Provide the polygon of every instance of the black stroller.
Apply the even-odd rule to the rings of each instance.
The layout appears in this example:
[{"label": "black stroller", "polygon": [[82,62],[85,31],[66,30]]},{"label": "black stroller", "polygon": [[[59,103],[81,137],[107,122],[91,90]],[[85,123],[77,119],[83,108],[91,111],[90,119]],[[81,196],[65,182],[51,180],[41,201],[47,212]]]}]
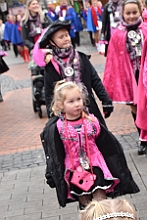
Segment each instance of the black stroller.
[{"label": "black stroller", "polygon": [[[40,67],[38,66],[34,63],[33,63],[30,68],[31,70],[32,87],[32,98],[33,108],[34,112],[38,112],[39,117],[42,118],[42,112],[41,105],[45,105],[45,101],[44,84],[44,67]],[[36,92],[38,88],[39,86],[40,94],[37,98],[36,96]]]}]

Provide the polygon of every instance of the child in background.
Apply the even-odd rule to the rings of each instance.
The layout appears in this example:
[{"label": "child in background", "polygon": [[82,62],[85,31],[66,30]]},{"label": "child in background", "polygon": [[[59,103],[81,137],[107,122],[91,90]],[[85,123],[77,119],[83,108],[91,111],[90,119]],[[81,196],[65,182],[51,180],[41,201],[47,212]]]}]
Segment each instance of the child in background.
[{"label": "child in background", "polygon": [[[93,199],[98,201],[106,198],[106,196],[111,194],[120,195],[127,193],[135,193],[139,191],[138,187],[133,180],[130,171],[128,170],[122,149],[119,143],[111,133],[101,125],[99,123],[97,119],[93,114],[89,114],[86,108],[87,97],[85,93],[85,88],[81,83],[77,84],[73,82],[63,80],[56,83],[52,105],[52,110],[55,116],[50,119],[46,127],[41,135],[41,137],[45,153],[47,166],[46,175],[47,183],[52,187],[56,187],[59,204],[64,207],[66,204],[67,200],[74,201],[78,200],[80,203],[80,208],[84,209],[87,204]],[[105,133],[106,137],[102,137]]]},{"label": "child in background", "polygon": [[87,206],[85,210],[81,211],[80,216],[80,220],[103,220],[114,219],[121,220],[126,219],[124,220],[129,220],[134,219],[132,220],[137,220],[137,215],[135,209],[131,206],[127,200],[123,199],[112,199],[108,200],[99,201],[93,201]]},{"label": "child in background", "polygon": [[[137,108],[137,113],[136,122],[137,126],[141,129],[139,140],[146,143],[147,141],[147,39],[145,39],[142,54],[141,65],[139,78],[138,85],[138,91]],[[146,154],[147,152],[147,151],[145,152]]]},{"label": "child in background", "polygon": [[11,35],[11,43],[17,47],[19,53],[25,62],[30,62],[30,56],[28,48],[25,46],[22,40],[21,33],[21,29],[22,29],[20,24],[22,19],[20,14],[19,14],[17,15],[16,16],[16,20],[14,24],[13,25],[11,32],[12,32]]},{"label": "child in background", "polygon": [[[115,102],[130,105],[131,109],[132,116],[135,122],[136,118],[137,108],[137,87],[138,81],[141,62],[142,48],[144,40],[147,35],[147,25],[142,19],[141,15],[142,11],[140,3],[138,0],[124,0],[122,7],[122,12],[123,20],[120,25],[115,31],[110,40],[105,68],[104,75],[103,83],[111,99]],[[142,155],[146,153],[147,142],[142,142],[138,147],[138,155]],[[138,133],[140,134],[140,130],[137,126]]]},{"label": "child in background", "polygon": [[[0,76],[3,72],[4,73],[9,70],[9,68],[5,62],[3,58],[3,57],[7,55],[5,51],[3,49],[1,45],[0,46]],[[3,99],[1,89],[1,81],[0,83],[0,102],[3,102]]]}]

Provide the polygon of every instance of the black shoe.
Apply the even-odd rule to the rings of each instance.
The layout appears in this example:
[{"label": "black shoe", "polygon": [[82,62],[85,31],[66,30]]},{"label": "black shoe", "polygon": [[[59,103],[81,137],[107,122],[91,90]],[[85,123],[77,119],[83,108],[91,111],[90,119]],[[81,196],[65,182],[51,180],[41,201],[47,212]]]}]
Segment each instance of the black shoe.
[{"label": "black shoe", "polygon": [[138,155],[142,155],[146,154],[147,148],[147,143],[145,142],[146,143],[141,142],[140,146],[138,148]]},{"label": "black shoe", "polygon": [[40,98],[40,93],[36,91],[34,95],[36,100],[38,101]]},{"label": "black shoe", "polygon": [[3,99],[1,95],[0,96],[0,102],[3,102]]}]

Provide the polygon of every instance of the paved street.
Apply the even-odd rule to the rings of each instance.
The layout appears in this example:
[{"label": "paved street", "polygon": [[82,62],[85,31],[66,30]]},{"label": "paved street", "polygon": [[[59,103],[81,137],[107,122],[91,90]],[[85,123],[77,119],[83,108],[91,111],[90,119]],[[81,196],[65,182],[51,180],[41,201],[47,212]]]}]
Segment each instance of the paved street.
[{"label": "paved street", "polygon": [[[78,203],[68,204],[64,209],[59,206],[56,197],[56,193],[54,189],[49,188],[45,181],[44,175],[45,171],[45,160],[43,151],[39,136],[47,121],[47,116],[45,106],[42,106],[43,118],[40,119],[37,113],[34,113],[32,103],[32,90],[31,85],[30,72],[28,69],[28,63],[24,63],[20,57],[15,58],[13,51],[8,51],[8,55],[5,59],[10,68],[8,72],[0,76],[0,81],[1,83],[4,102],[0,103],[0,123],[1,127],[0,134],[0,214],[0,220],[37,220],[41,219],[58,220],[74,220],[78,219],[79,210],[78,209]],[[118,139],[122,145],[125,153],[130,170],[141,191],[137,194],[123,196],[126,198],[135,206],[140,220],[147,220],[147,171],[147,156],[137,156],[138,136],[131,116],[129,106],[114,104],[114,111],[112,114],[106,121],[109,129]],[[91,46],[86,32],[81,33],[81,46],[76,49],[88,54],[91,54],[91,61],[102,79],[104,70],[105,58],[97,54],[96,48]],[[99,107],[101,108],[101,104],[98,100]]]}]

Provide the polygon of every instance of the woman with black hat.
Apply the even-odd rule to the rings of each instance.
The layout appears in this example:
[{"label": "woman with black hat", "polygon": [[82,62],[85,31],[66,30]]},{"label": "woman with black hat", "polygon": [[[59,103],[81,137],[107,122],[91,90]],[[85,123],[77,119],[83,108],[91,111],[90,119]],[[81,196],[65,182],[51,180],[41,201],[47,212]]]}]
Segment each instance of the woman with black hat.
[{"label": "woman with black hat", "polygon": [[96,102],[96,99],[92,91],[93,89],[96,95],[102,103],[103,109],[104,114],[105,118],[109,117],[112,111],[113,111],[113,107],[112,102],[107,93],[96,71],[85,54],[76,51],[73,47],[71,43],[71,39],[69,35],[70,27],[70,21],[62,21],[58,20],[51,24],[48,28],[42,37],[39,44],[40,48],[47,48],[48,46],[52,48],[52,53],[53,57],[52,58],[45,68],[44,78],[45,88],[45,99],[48,115],[48,117],[51,117],[51,112],[50,108],[52,99],[55,82],[64,79],[68,81],[73,81],[77,83],[81,82],[85,85],[86,91],[89,95],[89,111],[95,115],[103,125],[107,126],[106,125],[101,113]]}]

